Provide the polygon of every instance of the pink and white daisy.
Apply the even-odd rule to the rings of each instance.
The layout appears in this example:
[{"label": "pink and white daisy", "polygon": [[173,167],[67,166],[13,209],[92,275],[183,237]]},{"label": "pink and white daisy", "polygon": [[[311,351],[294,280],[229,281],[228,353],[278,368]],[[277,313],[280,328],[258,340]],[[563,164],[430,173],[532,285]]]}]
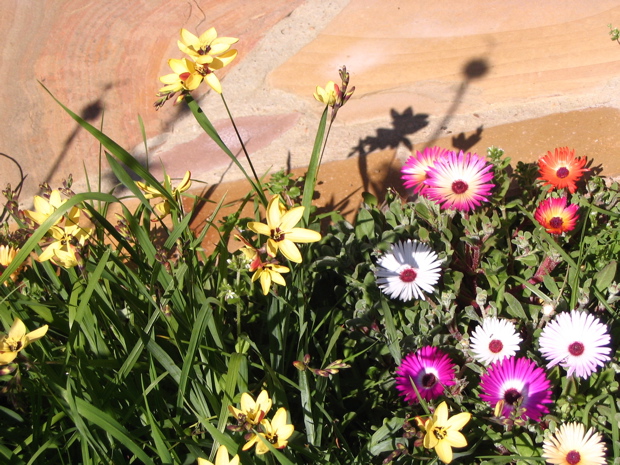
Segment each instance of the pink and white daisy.
[{"label": "pink and white daisy", "polygon": [[392,245],[391,253],[387,253],[377,261],[379,267],[376,272],[377,284],[385,294],[392,298],[397,298],[403,301],[408,301],[414,298],[419,299],[424,299],[423,291],[431,294],[439,278],[440,270],[440,264],[437,254],[426,245],[416,241],[406,240]]},{"label": "pink and white daisy", "polygon": [[416,389],[421,397],[427,401],[435,399],[442,395],[446,386],[451,386],[455,384],[454,364],[447,354],[433,346],[424,346],[414,353],[407,354],[397,369],[395,378],[396,388],[406,401],[413,404],[419,401]]},{"label": "pink and white daisy", "polygon": [[549,362],[547,366],[551,367],[558,364],[567,369],[567,376],[574,374],[578,377],[587,378],[600,367],[610,360],[611,348],[606,346],[610,343],[610,336],[605,325],[599,319],[588,313],[574,310],[573,311],[560,313],[549,323],[544,328],[539,339],[540,351]]},{"label": "pink and white daisy", "polygon": [[415,155],[411,155],[407,160],[401,169],[404,188],[414,188],[414,193],[422,195],[427,186],[424,184],[427,177],[427,172],[434,164],[437,160],[443,158],[449,151],[446,149],[434,146],[425,148],[423,152],[417,151]]},{"label": "pink and white daisy", "polygon": [[557,465],[603,465],[607,463],[605,456],[606,447],[603,442],[601,435],[592,428],[586,432],[583,424],[577,423],[569,423],[561,425],[552,436],[544,440],[542,457],[546,459],[547,463]]},{"label": "pink and white daisy", "polygon": [[505,358],[514,356],[519,349],[519,344],[522,340],[520,336],[516,333],[515,326],[511,321],[490,317],[484,319],[482,324],[475,328],[470,339],[471,347],[475,359],[484,365],[488,365]]},{"label": "pink and white daisy", "polygon": [[552,402],[551,397],[550,382],[547,378],[544,370],[536,366],[534,362],[525,358],[510,357],[493,363],[481,377],[480,387],[482,392],[480,397],[494,408],[499,401],[504,401],[502,415],[508,417],[517,407],[522,419],[531,418],[536,421],[540,420],[541,416],[550,410],[544,405]]},{"label": "pink and white daisy", "polygon": [[460,151],[459,153],[449,152],[443,158],[436,161],[428,170],[427,174],[425,196],[440,204],[442,209],[455,209],[461,211],[470,211],[487,201],[494,186],[493,181],[492,164],[488,163],[485,159],[477,155]]}]

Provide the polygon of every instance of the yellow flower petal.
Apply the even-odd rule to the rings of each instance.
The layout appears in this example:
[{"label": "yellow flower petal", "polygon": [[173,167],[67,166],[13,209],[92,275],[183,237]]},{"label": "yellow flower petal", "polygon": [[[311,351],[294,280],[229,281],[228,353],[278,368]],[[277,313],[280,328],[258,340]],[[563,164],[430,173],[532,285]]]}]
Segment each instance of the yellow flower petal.
[{"label": "yellow flower petal", "polygon": [[257,222],[249,222],[247,225],[248,228],[254,232],[258,234],[261,234],[266,236],[270,236],[271,234],[271,228],[267,225],[263,223]]},{"label": "yellow flower petal", "polygon": [[279,225],[280,229],[287,233],[293,229],[302,218],[305,207],[299,206],[300,207],[295,207],[287,211],[281,218]]},{"label": "yellow flower petal", "polygon": [[321,240],[322,235],[318,232],[313,230],[301,228],[293,228],[286,233],[286,239],[299,243],[306,243],[315,242]]},{"label": "yellow flower petal", "polygon": [[211,88],[215,91],[220,94],[222,93],[222,89],[221,84],[219,80],[215,75],[214,73],[209,73],[204,79]]},{"label": "yellow flower petal", "polygon": [[459,430],[463,428],[471,419],[471,413],[466,412],[462,412],[454,416],[447,422],[448,426],[451,430]]},{"label": "yellow flower petal", "polygon": [[441,461],[447,464],[451,462],[453,457],[452,449],[448,443],[444,441],[439,441],[437,445],[435,446],[435,450],[438,456]]},{"label": "yellow flower petal", "polygon": [[281,240],[278,244],[279,249],[285,257],[291,261],[298,263],[302,263],[302,257],[300,252],[298,248],[295,243],[287,239]]}]

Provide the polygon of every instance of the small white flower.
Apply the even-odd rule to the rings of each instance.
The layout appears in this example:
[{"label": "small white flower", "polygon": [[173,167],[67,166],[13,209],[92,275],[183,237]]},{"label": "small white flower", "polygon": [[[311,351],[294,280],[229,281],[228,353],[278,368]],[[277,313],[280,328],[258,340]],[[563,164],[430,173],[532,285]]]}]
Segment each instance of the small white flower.
[{"label": "small white flower", "polygon": [[379,267],[376,272],[377,284],[385,294],[392,298],[397,298],[403,301],[408,301],[414,298],[419,299],[424,299],[423,291],[427,293],[432,293],[439,278],[440,270],[440,264],[437,254],[426,245],[416,241],[406,240],[392,245],[391,253],[387,253],[377,261]]},{"label": "small white flower", "polygon": [[548,464],[559,464],[602,465],[606,463],[605,455],[606,447],[600,434],[591,428],[586,432],[583,424],[573,422],[561,425],[556,431],[543,442],[543,456]]},{"label": "small white flower", "polygon": [[544,328],[539,339],[540,352],[548,361],[548,367],[559,365],[567,369],[567,376],[574,374],[579,377],[587,378],[610,359],[609,354],[612,348],[606,347],[610,342],[610,336],[605,325],[599,319],[588,313],[574,310],[573,311],[560,313],[549,323]]},{"label": "small white flower", "polygon": [[504,358],[514,356],[518,350],[521,337],[516,333],[515,326],[511,321],[490,317],[484,319],[482,325],[478,326],[471,335],[470,342],[475,359],[484,365],[488,365]]}]

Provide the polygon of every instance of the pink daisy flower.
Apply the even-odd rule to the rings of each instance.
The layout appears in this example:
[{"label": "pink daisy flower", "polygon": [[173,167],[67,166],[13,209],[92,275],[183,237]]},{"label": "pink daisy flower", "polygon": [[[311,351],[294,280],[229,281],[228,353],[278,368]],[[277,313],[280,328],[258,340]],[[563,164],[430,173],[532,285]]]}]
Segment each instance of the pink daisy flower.
[{"label": "pink daisy flower", "polygon": [[547,324],[543,330],[539,339],[540,351],[549,362],[547,366],[551,367],[558,364],[567,369],[567,376],[575,375],[586,379],[600,367],[610,360],[611,348],[606,346],[610,343],[610,337],[605,324],[601,323],[599,319],[590,314],[574,310],[569,313],[567,312],[559,313],[554,320]]},{"label": "pink daisy flower", "polygon": [[425,182],[427,178],[427,173],[430,167],[432,167],[437,160],[443,158],[449,151],[446,149],[438,147],[426,147],[423,152],[417,151],[415,155],[411,155],[407,160],[401,169],[404,188],[414,188],[414,193],[422,195],[426,188]]},{"label": "pink daisy flower", "polygon": [[525,358],[510,357],[493,363],[481,377],[480,387],[482,392],[480,397],[494,408],[499,401],[505,401],[502,415],[508,417],[515,408],[519,407],[522,419],[531,418],[538,422],[542,415],[550,412],[544,404],[552,403],[551,396],[550,383],[543,369],[536,366],[534,362]]},{"label": "pink daisy flower", "polygon": [[395,378],[396,388],[406,401],[413,404],[419,401],[413,386],[414,384],[420,396],[427,401],[435,399],[442,395],[446,386],[451,386],[455,384],[454,364],[447,354],[432,346],[424,346],[414,353],[407,354],[397,369]]},{"label": "pink daisy flower", "polygon": [[491,170],[493,165],[477,155],[460,151],[459,153],[449,152],[443,158],[436,161],[433,166],[429,167],[427,174],[425,196],[440,204],[442,209],[455,209],[461,211],[470,211],[481,205],[482,202],[487,202],[494,185],[492,181],[493,177]]}]

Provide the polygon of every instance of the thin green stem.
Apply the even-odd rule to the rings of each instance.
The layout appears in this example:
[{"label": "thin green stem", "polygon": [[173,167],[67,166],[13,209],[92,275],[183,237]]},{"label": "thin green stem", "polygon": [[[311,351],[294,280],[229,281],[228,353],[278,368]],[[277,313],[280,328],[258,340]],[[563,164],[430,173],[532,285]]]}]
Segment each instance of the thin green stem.
[{"label": "thin green stem", "polygon": [[261,182],[256,172],[248,152],[238,130],[233,117],[230,111],[224,96],[222,92],[222,94],[220,94],[228,115],[241,146],[242,149],[245,154],[254,177],[257,183],[257,186],[262,190]]}]

